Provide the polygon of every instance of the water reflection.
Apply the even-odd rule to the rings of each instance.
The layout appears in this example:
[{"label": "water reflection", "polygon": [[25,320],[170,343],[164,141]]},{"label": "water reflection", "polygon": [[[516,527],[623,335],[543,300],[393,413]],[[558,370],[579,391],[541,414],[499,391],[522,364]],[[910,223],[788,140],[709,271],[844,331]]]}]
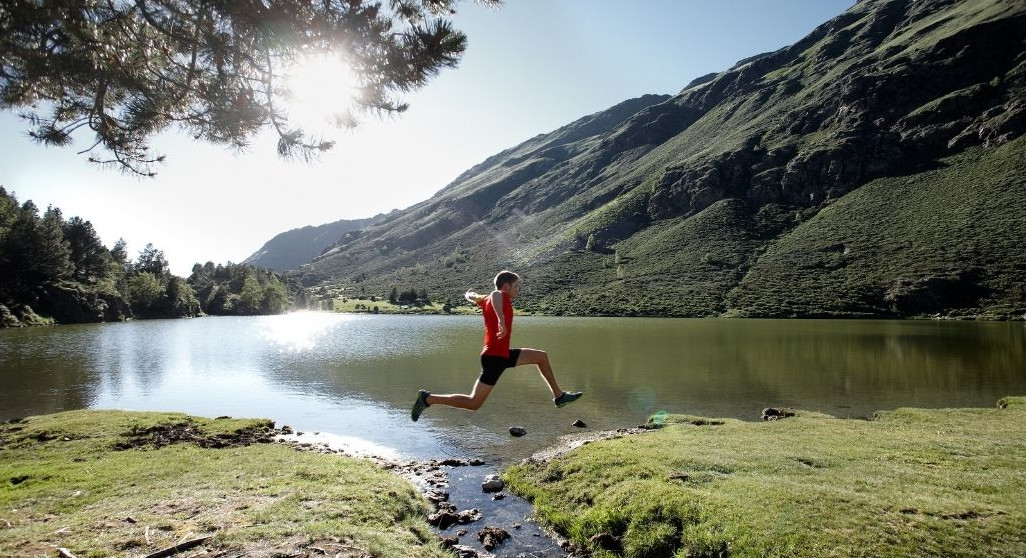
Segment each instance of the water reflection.
[{"label": "water reflection", "polygon": [[[907,406],[991,406],[1001,396],[1026,393],[1026,324],[860,321],[519,318],[513,343],[548,350],[562,387],[587,391],[585,397],[570,407],[555,410],[543,382],[532,368],[518,368],[506,372],[484,408],[475,413],[432,407],[416,425],[407,416],[417,389],[424,387],[440,392],[467,392],[477,375],[481,333],[480,317],[335,315],[323,312],[256,318],[225,317],[0,331],[0,419],[86,407],[178,411],[208,416],[264,416],[302,430],[358,439],[416,457],[479,455],[493,461],[518,459],[577,429],[570,424],[580,418],[595,430],[635,425],[657,411],[755,420],[764,406],[787,405],[843,416],[864,416],[876,410]],[[530,435],[511,439],[507,428],[524,425]]]},{"label": "water reflection", "polygon": [[320,340],[331,333],[331,330],[347,322],[351,322],[358,318],[354,316],[347,316],[314,312],[299,312],[286,315],[265,316],[257,318],[260,337],[263,341],[277,346],[281,349],[292,352],[311,350],[315,348]]}]

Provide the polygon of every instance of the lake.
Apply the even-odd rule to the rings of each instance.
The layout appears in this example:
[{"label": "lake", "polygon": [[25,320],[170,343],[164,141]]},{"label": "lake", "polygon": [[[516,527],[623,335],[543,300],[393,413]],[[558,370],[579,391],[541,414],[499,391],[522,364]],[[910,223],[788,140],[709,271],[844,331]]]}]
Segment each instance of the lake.
[{"label": "lake", "polygon": [[[570,424],[580,418],[590,431],[635,426],[656,412],[758,420],[765,406],[789,406],[844,417],[867,417],[875,411],[900,407],[991,407],[1004,395],[1026,395],[1026,324],[981,322],[591,318],[517,317],[512,344],[547,349],[562,388],[586,391],[584,398],[558,410],[533,366],[507,370],[481,411],[473,412],[430,407],[416,424],[408,416],[419,387],[439,393],[468,392],[478,374],[483,325],[479,316],[371,316],[311,312],[261,317],[216,317],[0,330],[0,419],[86,408],[177,411],[204,416],[267,417],[330,442],[389,457],[414,458],[481,457],[495,464],[513,463],[554,442],[559,436],[581,431]],[[529,434],[521,438],[510,437],[509,426],[523,426]]]}]

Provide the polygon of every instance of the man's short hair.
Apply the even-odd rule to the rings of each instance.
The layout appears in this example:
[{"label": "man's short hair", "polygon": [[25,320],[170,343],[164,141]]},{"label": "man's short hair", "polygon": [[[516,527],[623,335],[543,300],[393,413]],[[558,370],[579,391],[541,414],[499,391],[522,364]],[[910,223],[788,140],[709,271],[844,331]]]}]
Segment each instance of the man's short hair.
[{"label": "man's short hair", "polygon": [[495,276],[494,283],[496,289],[501,290],[504,285],[514,283],[519,280],[519,276],[511,271],[505,270],[500,272]]}]

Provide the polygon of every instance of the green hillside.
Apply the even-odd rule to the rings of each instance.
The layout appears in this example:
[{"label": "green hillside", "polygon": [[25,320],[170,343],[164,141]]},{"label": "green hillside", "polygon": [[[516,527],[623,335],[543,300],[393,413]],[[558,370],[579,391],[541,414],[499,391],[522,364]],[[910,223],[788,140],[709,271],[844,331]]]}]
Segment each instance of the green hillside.
[{"label": "green hillside", "polygon": [[870,182],[819,212],[815,217],[773,243],[727,298],[732,313],[740,316],[793,315],[799,316],[940,314],[958,316],[1003,317],[1026,314],[1026,202],[1026,182],[1022,179],[1026,156],[1026,138],[1021,138],[994,150],[976,148],[942,162],[944,167],[905,177],[882,178]]},{"label": "green hillside", "polygon": [[457,302],[465,288],[485,288],[498,268],[513,268],[525,277],[521,304],[527,309],[555,314],[705,316],[957,316],[1007,318],[1024,316],[1020,233],[1026,212],[1021,199],[1026,177],[1021,137],[1026,129],[1026,7],[1016,0],[864,0],[791,46],[744,60],[723,72],[695,80],[674,97],[652,95],[630,100],[504,151],[475,166],[426,201],[348,233],[321,256],[291,272],[306,285],[373,294],[414,287]]}]

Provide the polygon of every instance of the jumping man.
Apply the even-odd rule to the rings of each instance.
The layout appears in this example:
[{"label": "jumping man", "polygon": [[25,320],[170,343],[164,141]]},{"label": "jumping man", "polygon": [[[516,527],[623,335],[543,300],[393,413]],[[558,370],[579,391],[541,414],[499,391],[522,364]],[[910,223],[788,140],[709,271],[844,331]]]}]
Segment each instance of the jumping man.
[{"label": "jumping man", "polygon": [[467,300],[478,305],[482,309],[485,325],[484,346],[481,355],[481,373],[474,385],[471,394],[433,394],[421,389],[411,411],[411,419],[416,422],[425,408],[437,404],[469,410],[478,410],[491,392],[501,374],[508,368],[526,365],[536,365],[552,394],[554,403],[558,408],[568,404],[581,397],[582,392],[563,392],[556,382],[546,351],[527,348],[510,348],[510,339],[512,331],[513,313],[512,302],[519,294],[519,276],[511,271],[501,271],[494,279],[495,290],[488,295],[480,295],[470,290],[465,295]]}]

